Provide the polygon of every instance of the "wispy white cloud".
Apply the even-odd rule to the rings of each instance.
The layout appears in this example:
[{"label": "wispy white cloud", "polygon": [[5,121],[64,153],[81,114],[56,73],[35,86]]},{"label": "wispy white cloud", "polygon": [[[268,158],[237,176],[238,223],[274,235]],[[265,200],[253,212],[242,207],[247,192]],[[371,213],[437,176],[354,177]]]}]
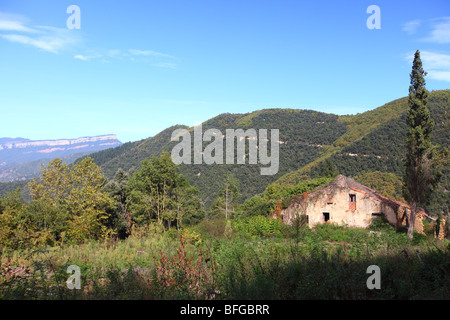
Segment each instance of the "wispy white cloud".
[{"label": "wispy white cloud", "polygon": [[428,51],[422,51],[421,55],[423,62],[424,69],[428,72],[428,78],[432,79],[450,82],[450,55],[446,54],[436,53]]},{"label": "wispy white cloud", "polygon": [[[97,59],[103,62],[109,62],[115,60],[126,60],[134,62],[140,62],[147,63],[152,66],[162,68],[177,69],[177,64],[173,60],[176,60],[176,57],[170,55],[155,51],[149,50],[145,50],[131,49],[123,51],[116,49],[112,50],[100,50],[93,54],[84,54],[80,53],[75,55],[74,58],[80,60],[85,61],[89,61]],[[166,60],[170,58],[172,61],[161,61],[163,57]]]},{"label": "wispy white cloud", "polygon": [[67,29],[51,27],[51,26],[28,26],[26,20],[23,16],[0,13],[0,37],[8,41],[34,47],[52,53],[58,53],[75,44],[80,40],[79,36],[76,32],[71,32]]},{"label": "wispy white cloud", "polygon": [[[445,54],[428,51],[420,51],[421,58],[424,70],[428,73],[427,76],[430,79],[445,81],[450,82],[450,54]],[[414,58],[414,53],[409,53],[405,57],[410,64]]]},{"label": "wispy white cloud", "polygon": [[433,19],[432,24],[432,29],[428,37],[424,38],[423,40],[428,42],[432,42],[442,44],[450,43],[450,17],[445,17],[441,18]]},{"label": "wispy white cloud", "polygon": [[[66,28],[58,28],[50,26],[45,26],[31,25],[26,17],[19,15],[0,12],[0,38],[12,42],[40,49],[50,53],[58,54],[69,49],[77,49],[78,45],[83,41],[80,33]],[[82,61],[91,61],[110,62],[116,60],[133,61],[146,63],[154,67],[176,69],[178,65],[174,62],[177,58],[168,54],[152,50],[130,49],[126,50],[112,49],[96,49],[80,50],[79,48],[72,58]]]},{"label": "wispy white cloud", "polygon": [[119,50],[118,49],[102,50],[99,49],[95,50],[88,50],[87,53],[81,53],[74,55],[74,58],[79,60],[86,61],[94,60],[98,60],[102,62],[110,62],[110,60],[115,59],[123,59],[124,57],[123,53]]},{"label": "wispy white cloud", "polygon": [[26,18],[20,15],[9,14],[2,12],[0,12],[0,31],[6,31],[27,32],[33,33],[37,31],[25,25],[27,20]]},{"label": "wispy white cloud", "polygon": [[159,63],[153,64],[153,66],[160,67],[160,68],[164,68],[177,69],[177,64],[169,62],[163,62]]},{"label": "wispy white cloud", "polygon": [[450,55],[448,54],[437,53],[429,51],[422,51],[421,54],[421,58],[423,62],[424,67],[426,67],[430,69],[442,69],[442,68],[446,69],[450,71]]},{"label": "wispy white cloud", "polygon": [[74,56],[75,59],[84,60],[82,61],[87,61],[91,59],[89,56],[85,56],[81,54],[78,54]]},{"label": "wispy white cloud", "polygon": [[167,54],[150,50],[146,50],[130,49],[129,52],[130,54],[140,56],[152,56],[156,57],[173,58],[173,59],[176,57]]},{"label": "wispy white cloud", "polygon": [[3,31],[9,31],[28,32],[34,32],[36,31],[32,29],[23,25],[23,24],[17,21],[0,20],[0,30]]},{"label": "wispy white cloud", "polygon": [[404,24],[403,25],[402,29],[403,31],[409,33],[407,34],[412,34],[416,33],[417,30],[419,26],[420,26],[422,22],[419,20],[412,20],[414,21],[410,21]]},{"label": "wispy white cloud", "polygon": [[172,60],[172,61],[161,61],[153,62],[152,65],[153,66],[160,68],[178,69],[177,68],[177,63],[173,62],[173,60],[176,60],[177,58],[171,55],[151,50],[146,50],[130,49],[128,52],[133,56],[129,59],[132,61],[135,61],[137,57],[152,57],[156,59],[159,58],[163,58],[167,59]]},{"label": "wispy white cloud", "polygon": [[424,32],[426,32],[426,36],[419,39],[419,41],[435,43],[440,44],[445,44],[450,43],[450,17],[440,17],[426,20],[414,20],[404,23],[401,30],[411,35],[418,33],[419,29]]},{"label": "wispy white cloud", "polygon": [[450,71],[442,71],[436,70],[432,70],[428,72],[428,76],[433,79],[438,80],[450,82]]},{"label": "wispy white cloud", "polygon": [[70,45],[75,42],[75,40],[68,38],[59,37],[54,35],[49,35],[35,38],[28,36],[21,35],[15,34],[9,34],[5,35],[0,35],[3,38],[11,42],[19,43],[32,46],[43,50],[49,52],[53,53],[57,53],[66,48]]},{"label": "wispy white cloud", "polygon": [[88,61],[93,59],[100,58],[103,56],[101,55],[88,55],[78,54],[74,56],[74,58],[80,60],[84,61]]}]

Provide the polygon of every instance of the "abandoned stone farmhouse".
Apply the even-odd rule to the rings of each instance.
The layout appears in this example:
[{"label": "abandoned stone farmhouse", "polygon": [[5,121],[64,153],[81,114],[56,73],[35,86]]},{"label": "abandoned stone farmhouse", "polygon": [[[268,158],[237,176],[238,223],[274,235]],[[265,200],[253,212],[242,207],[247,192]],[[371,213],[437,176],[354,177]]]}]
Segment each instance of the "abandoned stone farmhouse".
[{"label": "abandoned stone farmhouse", "polygon": [[[379,217],[383,216],[387,219],[389,223],[395,226],[407,226],[411,208],[407,204],[389,199],[343,175],[339,175],[335,179],[325,186],[319,187],[312,191],[293,197],[287,207],[283,209],[279,212],[280,217],[286,224],[291,224],[294,217],[301,215],[305,215],[309,228],[317,224],[329,222],[347,226],[364,228],[369,227],[374,217]],[[425,212],[419,211],[416,216],[415,227],[415,231],[419,233],[423,233],[423,218],[430,218]]]}]

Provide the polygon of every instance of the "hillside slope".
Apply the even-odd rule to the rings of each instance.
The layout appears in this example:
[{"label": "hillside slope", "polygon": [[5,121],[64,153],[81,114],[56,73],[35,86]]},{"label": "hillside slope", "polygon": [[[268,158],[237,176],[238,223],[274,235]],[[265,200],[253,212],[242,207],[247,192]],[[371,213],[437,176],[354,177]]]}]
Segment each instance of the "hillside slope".
[{"label": "hillside slope", "polygon": [[[276,183],[285,184],[294,184],[302,175],[307,174],[313,177],[320,175],[320,163],[328,159],[342,175],[353,176],[364,170],[376,170],[386,172],[391,172],[401,177],[403,173],[403,157],[405,153],[404,143],[406,138],[407,125],[406,127],[407,97],[394,101],[374,110],[357,115],[340,117],[339,120],[347,124],[347,132],[337,139],[332,148],[323,154],[319,158],[305,166],[280,178]],[[432,140],[434,144],[448,147],[450,142],[450,131],[445,126],[446,121],[445,114],[450,108],[450,90],[431,91],[428,105],[431,116],[435,122]]]},{"label": "hillside slope", "polygon": [[[407,97],[387,103],[378,108],[357,115],[341,116],[308,110],[282,109],[266,109],[244,114],[222,114],[203,123],[203,131],[213,128],[219,129],[224,135],[226,129],[280,129],[280,166],[277,174],[270,176],[260,176],[261,165],[231,165],[181,164],[180,170],[192,184],[199,188],[204,201],[208,204],[215,198],[224,181],[227,174],[232,174],[239,179],[242,196],[242,200],[263,191],[268,184],[273,182],[290,185],[295,185],[307,175],[313,177],[320,175],[320,164],[327,160],[331,161],[340,173],[353,176],[364,170],[377,170],[385,172],[392,172],[401,177],[402,172],[402,156],[404,152],[405,122],[404,118],[407,110]],[[163,151],[170,151],[179,142],[171,142],[170,138],[173,131],[180,128],[188,129],[192,132],[193,128],[178,125],[169,128],[150,138],[122,145],[121,147],[92,154],[95,162],[102,167],[107,177],[111,178],[118,168],[129,169],[133,167],[138,168],[141,161],[153,155],[158,155]],[[445,110],[449,110],[450,90],[430,92],[429,106],[431,114],[437,125],[434,134],[433,142],[448,146],[450,133],[443,128]]]},{"label": "hillside slope", "polygon": [[[260,171],[261,165],[206,165],[182,164],[179,169],[188,179],[191,183],[199,188],[206,202],[212,202],[229,172],[239,179],[241,183],[240,188],[244,198],[263,191],[267,185],[283,175],[304,165],[316,159],[322,148],[332,144],[336,138],[346,132],[345,123],[339,123],[337,115],[329,114],[308,110],[276,109],[268,109],[245,114],[222,114],[203,123],[202,128],[203,132],[211,128],[219,129],[224,135],[227,129],[236,129],[241,128],[245,130],[250,128],[263,129],[279,129],[280,149],[280,165],[278,173],[272,176],[261,176]],[[137,168],[143,159],[159,154],[163,151],[170,151],[179,142],[170,142],[172,132],[176,129],[184,128],[193,131],[193,129],[185,126],[173,126],[150,138],[124,145],[111,151],[103,151],[91,155],[95,162],[102,167],[107,177],[111,178],[119,167],[127,170],[133,167]],[[108,158],[112,152],[116,153],[112,158]]]}]

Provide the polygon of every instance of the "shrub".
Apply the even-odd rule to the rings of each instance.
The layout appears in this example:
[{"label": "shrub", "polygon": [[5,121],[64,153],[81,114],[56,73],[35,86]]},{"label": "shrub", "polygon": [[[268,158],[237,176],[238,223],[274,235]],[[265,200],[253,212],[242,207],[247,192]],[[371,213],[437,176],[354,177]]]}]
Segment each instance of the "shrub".
[{"label": "shrub", "polygon": [[413,238],[412,240],[412,244],[415,245],[419,245],[424,243],[427,242],[427,236],[424,234],[414,232]]},{"label": "shrub", "polygon": [[224,235],[225,227],[226,223],[225,219],[213,219],[211,220],[204,220],[197,225],[190,228],[190,229],[195,231],[199,233],[203,238],[222,238]]},{"label": "shrub", "polygon": [[193,230],[189,228],[186,228],[182,230],[181,235],[184,240],[188,243],[198,246],[202,243],[202,240],[200,234]]},{"label": "shrub", "polygon": [[258,237],[263,237],[280,236],[284,225],[280,220],[266,217],[264,216],[253,216],[251,217],[236,219],[232,221],[232,228],[236,231],[247,237],[251,238]]},{"label": "shrub", "polygon": [[375,230],[379,230],[387,228],[392,229],[392,227],[389,223],[387,219],[383,216],[379,217],[373,217],[372,220],[370,227],[370,229]]},{"label": "shrub", "polygon": [[180,234],[180,244],[176,255],[170,257],[165,255],[160,249],[158,258],[154,257],[155,267],[153,274],[153,282],[151,285],[152,289],[161,290],[162,295],[172,298],[191,299],[195,298],[206,299],[214,290],[214,281],[213,277],[215,270],[214,262],[211,258],[208,252],[203,252],[200,247],[199,251],[188,255],[186,248],[186,242]]},{"label": "shrub", "polygon": [[292,224],[290,225],[283,225],[282,229],[282,233],[283,237],[291,239],[295,239],[297,242],[300,241],[305,240],[306,237],[311,233],[311,229],[308,226],[307,219],[305,215],[296,215],[292,220]]}]

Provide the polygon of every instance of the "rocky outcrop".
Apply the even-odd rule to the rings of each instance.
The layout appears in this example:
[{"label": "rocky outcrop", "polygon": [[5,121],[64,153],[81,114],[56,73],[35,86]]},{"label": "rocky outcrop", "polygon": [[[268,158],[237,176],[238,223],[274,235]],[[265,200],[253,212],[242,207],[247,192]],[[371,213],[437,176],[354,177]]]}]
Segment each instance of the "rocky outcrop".
[{"label": "rocky outcrop", "polygon": [[70,163],[74,161],[78,158],[98,151],[115,147],[121,145],[115,134],[88,137],[83,137],[75,139],[42,140],[36,141],[20,138],[0,138],[0,182],[22,180],[32,178],[39,174],[41,165],[48,163],[51,159],[58,158],[62,158],[64,162]]},{"label": "rocky outcrop", "polygon": [[23,139],[12,139],[4,138],[9,142],[0,143],[0,150],[19,148],[20,149],[33,147],[54,146],[69,146],[78,144],[82,143],[86,143],[111,140],[116,140],[118,143],[109,143],[110,146],[115,144],[120,145],[121,143],[117,139],[116,134],[109,134],[111,135],[106,135],[90,137],[85,137],[74,139],[47,140],[41,140],[35,141]]}]

